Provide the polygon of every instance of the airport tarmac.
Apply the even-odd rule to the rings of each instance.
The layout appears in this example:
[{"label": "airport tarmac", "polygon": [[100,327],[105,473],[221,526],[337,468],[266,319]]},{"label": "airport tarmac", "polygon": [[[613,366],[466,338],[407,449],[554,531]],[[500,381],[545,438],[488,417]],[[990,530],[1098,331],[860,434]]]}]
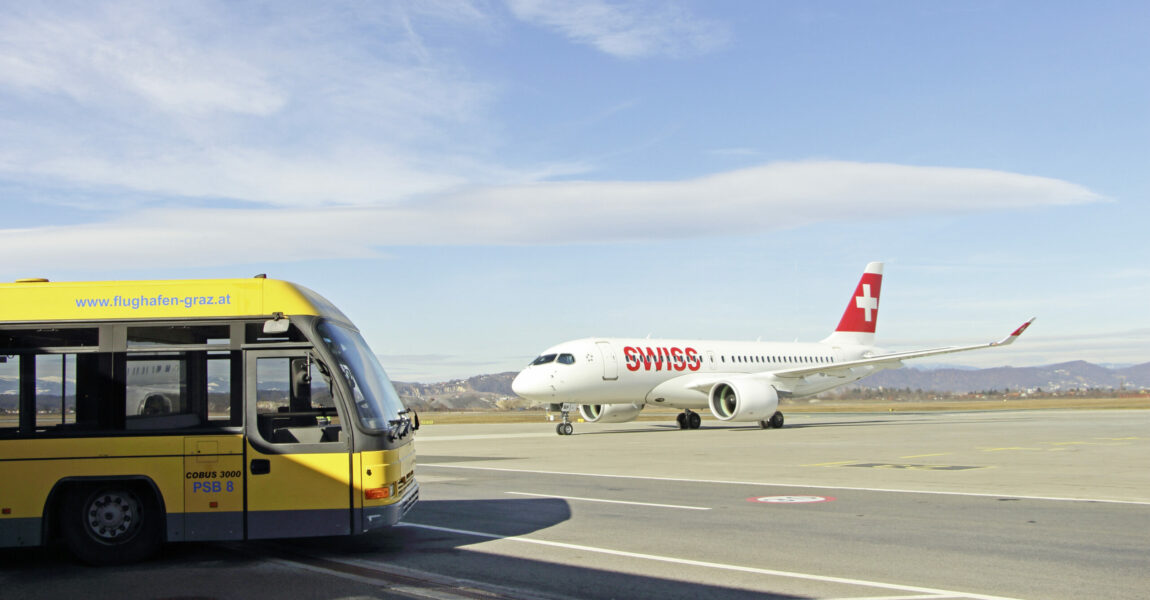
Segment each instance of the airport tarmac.
[{"label": "airport tarmac", "polygon": [[[553,424],[427,425],[417,434],[422,501],[401,527],[381,536],[271,542],[169,545],[157,561],[105,570],[80,567],[53,551],[0,553],[0,589],[5,597],[279,598],[872,598],[1026,598],[1145,598],[1150,591],[1150,410],[1042,410],[905,414],[792,414],[781,431],[727,425],[705,418],[702,430],[680,431],[672,423],[576,424],[575,436],[556,436]],[[159,585],[149,594],[138,582],[153,579]]]}]

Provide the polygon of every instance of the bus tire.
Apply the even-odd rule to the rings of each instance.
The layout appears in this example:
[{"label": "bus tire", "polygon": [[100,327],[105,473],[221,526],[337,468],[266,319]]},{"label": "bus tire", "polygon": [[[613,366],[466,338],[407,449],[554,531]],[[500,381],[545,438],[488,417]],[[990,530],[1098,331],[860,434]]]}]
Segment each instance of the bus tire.
[{"label": "bus tire", "polygon": [[161,525],[163,516],[154,494],[123,482],[109,482],[91,486],[76,487],[70,490],[64,499],[59,520],[62,536],[69,551],[81,561],[93,565],[110,565],[137,562],[154,554],[162,543],[163,530]]}]

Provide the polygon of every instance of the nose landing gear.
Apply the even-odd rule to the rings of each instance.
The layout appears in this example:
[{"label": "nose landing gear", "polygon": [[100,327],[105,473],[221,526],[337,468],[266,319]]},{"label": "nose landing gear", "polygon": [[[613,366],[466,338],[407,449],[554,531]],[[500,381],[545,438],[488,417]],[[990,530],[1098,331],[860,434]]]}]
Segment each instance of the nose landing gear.
[{"label": "nose landing gear", "polygon": [[556,427],[557,434],[563,436],[569,436],[573,434],[573,426],[569,420],[569,413],[573,406],[563,403],[560,408],[561,416],[561,422]]}]

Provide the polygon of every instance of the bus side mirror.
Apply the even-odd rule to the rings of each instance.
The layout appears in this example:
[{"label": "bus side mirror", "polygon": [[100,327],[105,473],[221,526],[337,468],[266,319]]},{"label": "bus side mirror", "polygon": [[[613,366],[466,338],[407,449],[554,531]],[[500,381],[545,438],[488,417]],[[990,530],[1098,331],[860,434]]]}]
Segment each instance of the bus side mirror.
[{"label": "bus side mirror", "polygon": [[413,411],[413,429],[415,430],[419,430],[420,426],[420,422],[419,418],[418,413],[417,413]]}]

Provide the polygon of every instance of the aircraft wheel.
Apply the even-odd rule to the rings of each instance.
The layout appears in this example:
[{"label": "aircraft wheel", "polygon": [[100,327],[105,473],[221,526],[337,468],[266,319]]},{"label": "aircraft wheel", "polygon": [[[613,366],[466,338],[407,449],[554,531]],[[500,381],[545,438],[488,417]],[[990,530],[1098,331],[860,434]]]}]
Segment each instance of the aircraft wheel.
[{"label": "aircraft wheel", "polygon": [[701,424],[701,418],[699,414],[693,412],[688,414],[686,419],[690,429],[698,429]]},{"label": "aircraft wheel", "polygon": [[565,435],[569,436],[573,434],[573,425],[569,423],[560,424],[562,429],[561,435]]},{"label": "aircraft wheel", "polygon": [[565,435],[563,429],[563,423],[559,423],[556,427],[556,433],[559,435]]},{"label": "aircraft wheel", "polygon": [[760,427],[763,429],[768,429],[772,428],[772,427],[769,420],[762,420],[758,422]]},{"label": "aircraft wheel", "polygon": [[784,417],[782,411],[776,411],[772,416],[770,420],[770,425],[774,428],[779,429],[783,427],[784,423]]},{"label": "aircraft wheel", "polygon": [[681,430],[688,429],[688,424],[686,416],[686,413],[681,413],[677,415],[676,420],[678,425]]}]

